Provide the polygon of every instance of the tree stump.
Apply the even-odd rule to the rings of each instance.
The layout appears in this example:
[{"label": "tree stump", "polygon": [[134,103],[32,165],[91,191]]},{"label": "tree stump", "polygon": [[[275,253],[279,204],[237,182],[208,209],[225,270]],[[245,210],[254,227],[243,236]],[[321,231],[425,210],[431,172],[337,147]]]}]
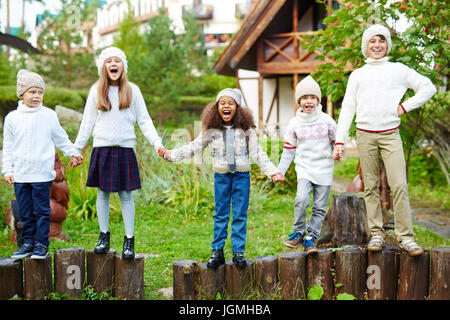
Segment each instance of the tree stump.
[{"label": "tree stump", "polygon": [[247,266],[243,268],[239,268],[235,266],[231,259],[226,261],[225,268],[225,286],[227,294],[231,299],[242,299],[247,298],[253,288],[254,282],[254,264],[252,260],[246,259]]},{"label": "tree stump", "polygon": [[265,296],[271,296],[277,292],[278,274],[278,257],[274,255],[264,256],[255,257],[254,263],[255,267],[255,284],[259,292]]},{"label": "tree stump", "polygon": [[360,300],[364,298],[364,292],[366,288],[367,253],[365,249],[358,247],[354,247],[336,251],[335,258],[335,262],[336,284],[342,284],[336,287],[336,294],[345,293],[351,294]]},{"label": "tree stump", "polygon": [[114,278],[115,284],[114,296],[119,299],[134,300],[142,300],[144,296],[144,264],[145,260],[143,255],[136,254],[134,259],[129,260],[123,259],[121,254],[115,254],[115,274]]},{"label": "tree stump", "polygon": [[430,296],[430,300],[450,300],[450,247],[439,247],[431,249],[431,273]]},{"label": "tree stump", "polygon": [[400,249],[392,246],[385,246],[382,251],[376,252],[368,251],[368,264],[367,273],[368,275],[366,283],[368,290],[368,298],[372,300],[395,300],[397,295],[397,281]]},{"label": "tree stump", "polygon": [[87,250],[87,284],[92,286],[95,293],[101,293],[107,291],[109,295],[113,295],[114,263],[114,258],[117,251],[111,250],[104,254],[97,254],[92,250]]},{"label": "tree stump", "polygon": [[280,283],[282,294],[283,299],[287,300],[300,299],[306,299],[306,253],[302,252],[286,252],[280,254],[279,259],[279,265]]},{"label": "tree stump", "polygon": [[50,254],[46,259],[39,260],[28,257],[24,259],[25,290],[25,298],[32,300],[38,300],[42,299],[48,295],[52,290],[52,259]]},{"label": "tree stump", "polygon": [[306,260],[307,268],[307,280],[308,290],[315,285],[321,285],[324,291],[322,298],[324,300],[331,300],[333,296],[334,290],[333,273],[332,273],[334,257],[334,252],[322,249],[319,249],[318,253],[314,254],[308,255]]},{"label": "tree stump", "polygon": [[340,247],[344,245],[350,245],[367,244],[370,233],[367,223],[366,209],[363,195],[359,193],[343,192],[339,194],[333,194],[331,205],[324,220],[321,233],[318,239],[318,244],[327,244],[334,247]]},{"label": "tree stump", "polygon": [[430,254],[428,250],[424,250],[424,254],[414,257],[409,256],[408,252],[402,252],[400,256],[399,276],[399,280],[397,298],[399,300],[424,300],[428,296],[429,280]]},{"label": "tree stump", "polygon": [[54,281],[55,291],[61,294],[66,294],[69,299],[80,299],[85,280],[85,248],[65,248],[54,251]]},{"label": "tree stump", "polygon": [[15,297],[23,297],[23,263],[22,259],[0,258],[0,300],[6,300]]},{"label": "tree stump", "polygon": [[178,260],[173,263],[173,300],[191,300],[195,299],[197,295],[195,282],[197,277],[197,260]]},{"label": "tree stump", "polygon": [[216,269],[208,268],[206,262],[198,264],[198,280],[196,292],[197,292],[197,299],[207,299],[212,300],[216,299],[218,292],[222,298],[225,296],[225,265],[221,265]]}]

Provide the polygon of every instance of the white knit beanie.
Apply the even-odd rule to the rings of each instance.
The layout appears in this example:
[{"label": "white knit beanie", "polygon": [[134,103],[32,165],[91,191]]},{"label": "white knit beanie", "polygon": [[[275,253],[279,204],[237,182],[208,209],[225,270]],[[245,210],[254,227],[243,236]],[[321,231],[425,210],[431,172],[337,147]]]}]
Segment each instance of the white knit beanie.
[{"label": "white knit beanie", "polygon": [[216,98],[216,102],[218,102],[221,97],[225,96],[233,98],[238,105],[241,106],[241,99],[242,95],[240,90],[236,88],[232,89],[233,88],[226,88],[219,92],[219,93]]},{"label": "white knit beanie", "polygon": [[101,52],[97,62],[98,74],[100,76],[104,64],[106,60],[112,57],[117,57],[121,59],[124,67],[124,72],[126,75],[128,66],[127,65],[127,61],[125,53],[120,49],[116,47],[110,47],[106,48]]},{"label": "white knit beanie", "polygon": [[45,85],[44,81],[41,76],[36,73],[28,71],[24,69],[21,69],[17,74],[17,83],[16,92],[18,97],[19,97],[29,89],[33,87],[37,87],[42,89],[45,93]]},{"label": "white knit beanie", "polygon": [[369,27],[369,28],[365,30],[362,37],[361,48],[363,55],[367,58],[368,58],[368,54],[367,50],[368,48],[368,43],[371,38],[377,35],[382,35],[386,38],[387,44],[387,49],[386,56],[391,50],[392,46],[391,35],[389,29],[384,26],[379,24],[376,24]]},{"label": "white knit beanie", "polygon": [[295,91],[295,98],[297,103],[299,103],[299,99],[303,96],[308,95],[313,95],[318,97],[320,103],[321,97],[321,90],[319,84],[309,75],[300,81],[297,85]]}]

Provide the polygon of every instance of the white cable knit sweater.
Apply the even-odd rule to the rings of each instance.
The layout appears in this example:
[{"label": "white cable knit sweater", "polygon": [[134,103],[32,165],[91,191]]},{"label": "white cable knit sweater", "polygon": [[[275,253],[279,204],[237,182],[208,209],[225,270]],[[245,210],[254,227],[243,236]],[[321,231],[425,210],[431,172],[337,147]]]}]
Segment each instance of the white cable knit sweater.
[{"label": "white cable knit sweater", "polygon": [[4,126],[3,154],[2,159],[2,173],[6,176],[13,176],[15,181],[21,183],[45,182],[54,180],[56,174],[54,168],[55,150],[55,146],[60,150],[68,157],[74,155],[75,151],[74,146],[69,139],[67,134],[60,125],[57,115],[54,111],[41,105],[37,107],[33,108],[28,107],[19,101],[17,109],[11,112],[6,116]]},{"label": "white cable knit sweater", "polygon": [[132,102],[130,107],[119,111],[119,105],[118,86],[109,86],[109,91],[108,95],[112,107],[110,111],[105,111],[98,110],[96,106],[97,98],[97,83],[91,87],[87,100],[82,120],[77,138],[75,142],[78,156],[82,148],[83,149],[92,133],[93,136],[93,147],[98,147],[117,146],[129,148],[133,148],[136,136],[134,131],[135,123],[137,122],[144,135],[155,148],[161,145],[161,140],[155,128],[152,120],[148,112],[140,89],[134,83],[129,83],[132,89]]},{"label": "white cable knit sweater", "polygon": [[421,106],[436,93],[436,89],[429,79],[412,69],[401,63],[393,63],[388,61],[388,57],[376,60],[368,58],[364,66],[352,72],[349,78],[346,91],[338,121],[336,140],[336,144],[343,144],[348,134],[348,131],[354,116],[356,112],[356,124],[358,129],[373,132],[387,131],[395,129],[399,126],[401,121],[398,115],[398,107],[405,93],[408,88],[414,90],[415,95],[406,101],[402,103],[404,110],[409,112]]}]

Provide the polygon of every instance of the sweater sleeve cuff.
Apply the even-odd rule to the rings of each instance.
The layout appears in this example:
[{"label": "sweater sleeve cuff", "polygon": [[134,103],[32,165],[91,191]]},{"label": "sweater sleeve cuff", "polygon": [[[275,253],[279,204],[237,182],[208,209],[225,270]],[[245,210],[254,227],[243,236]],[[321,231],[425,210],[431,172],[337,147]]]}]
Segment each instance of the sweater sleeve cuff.
[{"label": "sweater sleeve cuff", "polygon": [[404,104],[400,104],[400,106],[403,110],[406,115],[407,111],[403,105]]},{"label": "sweater sleeve cuff", "polygon": [[341,145],[344,146],[344,143],[340,142],[336,142],[333,144],[337,145]]}]

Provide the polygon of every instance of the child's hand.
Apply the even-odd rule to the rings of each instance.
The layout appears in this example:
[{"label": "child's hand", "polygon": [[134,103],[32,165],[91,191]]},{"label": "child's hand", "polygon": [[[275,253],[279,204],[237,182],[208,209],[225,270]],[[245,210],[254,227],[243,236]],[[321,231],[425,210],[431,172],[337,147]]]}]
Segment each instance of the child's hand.
[{"label": "child's hand", "polygon": [[403,108],[399,105],[398,108],[398,116],[401,117],[404,113],[405,115],[405,112]]},{"label": "child's hand", "polygon": [[343,154],[344,149],[342,145],[340,144],[336,144],[333,151],[333,159],[338,162],[339,162]]},{"label": "child's hand", "polygon": [[83,160],[83,157],[72,156],[68,164],[73,168],[77,166],[82,164]]},{"label": "child's hand", "polygon": [[11,175],[12,176],[7,176],[5,177],[5,181],[9,184],[14,184],[15,181],[13,176]]},{"label": "child's hand", "polygon": [[166,149],[162,146],[158,146],[157,148],[156,146],[156,151],[158,155],[159,156],[165,159],[167,159],[167,149]]},{"label": "child's hand", "polygon": [[273,183],[279,182],[283,182],[285,181],[285,177],[282,173],[278,173],[273,175],[272,175],[271,179]]}]

